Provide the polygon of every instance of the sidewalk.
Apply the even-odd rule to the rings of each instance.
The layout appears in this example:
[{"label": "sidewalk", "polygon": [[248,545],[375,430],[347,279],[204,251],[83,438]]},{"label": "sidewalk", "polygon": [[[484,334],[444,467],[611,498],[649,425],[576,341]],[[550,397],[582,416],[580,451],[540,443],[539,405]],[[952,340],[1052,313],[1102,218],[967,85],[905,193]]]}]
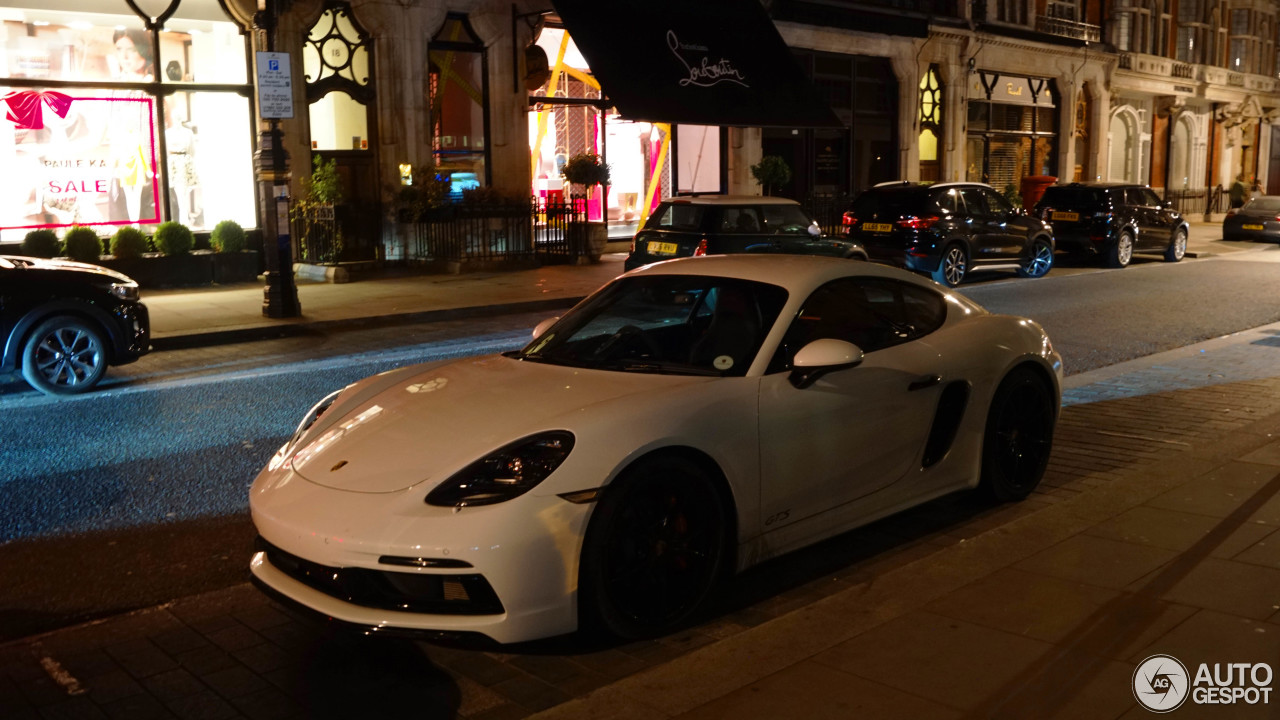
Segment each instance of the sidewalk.
[{"label": "sidewalk", "polygon": [[[1,717],[216,718],[412,717],[493,720],[533,716],[547,718],[1126,718],[1149,718],[1131,690],[1137,664],[1154,653],[1174,656],[1194,675],[1200,663],[1266,663],[1280,671],[1280,323],[1068,378],[1050,466],[1039,490],[1022,503],[991,508],[956,495],[755,569],[722,611],[695,628],[656,641],[602,647],[562,642],[485,651],[340,636],[315,627],[244,585],[0,646]],[[261,318],[261,287],[143,294],[166,337],[198,340],[206,332],[266,332],[303,323],[354,323],[364,316],[476,312],[495,303],[568,303],[621,271],[620,256],[608,256],[597,266],[548,268],[504,275],[399,278],[299,287],[305,318],[285,322]],[[1259,718],[1280,716],[1279,692],[1267,704],[1219,706],[1186,703],[1173,718]],[[1207,254],[1247,250],[1209,238],[1193,227],[1191,250]]]},{"label": "sidewalk", "polygon": [[[263,289],[261,283],[191,289],[143,290],[143,299],[150,311],[154,346],[157,350],[276,337],[309,328],[341,326],[374,321],[381,323],[422,322],[485,313],[517,312],[569,307],[623,271],[624,253],[610,253],[593,265],[551,265],[527,271],[471,273],[456,275],[427,275],[398,271],[363,277],[355,282],[340,284],[300,281],[297,287],[302,317],[275,320],[262,315]],[[1198,258],[1272,247],[1256,243],[1221,241],[1220,224],[1192,223],[1187,257]]]}]

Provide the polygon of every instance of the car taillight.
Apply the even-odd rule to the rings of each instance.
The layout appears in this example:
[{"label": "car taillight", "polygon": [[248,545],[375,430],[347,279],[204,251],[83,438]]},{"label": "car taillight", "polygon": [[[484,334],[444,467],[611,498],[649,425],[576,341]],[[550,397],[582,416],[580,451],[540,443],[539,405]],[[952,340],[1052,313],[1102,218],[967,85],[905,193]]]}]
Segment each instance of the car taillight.
[{"label": "car taillight", "polygon": [[1049,218],[1052,212],[1051,208],[1046,207],[1042,207],[1039,212],[1039,216],[1042,221],[1047,221]]},{"label": "car taillight", "polygon": [[851,227],[857,224],[858,221],[856,216],[851,212],[844,212],[842,216],[842,225],[846,227]]},{"label": "car taillight", "polygon": [[900,228],[915,230],[927,229],[933,226],[940,218],[937,216],[917,217],[914,216],[901,219],[894,224]]},{"label": "car taillight", "polygon": [[704,236],[700,241],[698,245],[695,249],[693,255],[694,257],[703,256],[707,255],[707,240]]}]

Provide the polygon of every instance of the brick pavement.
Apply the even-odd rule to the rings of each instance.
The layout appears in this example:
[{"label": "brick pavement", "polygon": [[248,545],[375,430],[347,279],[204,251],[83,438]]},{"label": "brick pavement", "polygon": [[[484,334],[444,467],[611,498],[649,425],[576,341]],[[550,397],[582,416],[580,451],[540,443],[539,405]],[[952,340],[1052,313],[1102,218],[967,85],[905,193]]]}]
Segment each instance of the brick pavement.
[{"label": "brick pavement", "polygon": [[[733,582],[719,611],[700,625],[660,640],[616,646],[575,638],[496,649],[455,648],[389,639],[354,639],[302,619],[244,585],[0,646],[0,718],[153,718],[459,717],[463,718],[576,717],[848,717],[860,711],[872,717],[1144,717],[1127,689],[1136,662],[1151,652],[1169,652],[1188,662],[1269,660],[1280,668],[1280,487],[1280,383],[1267,328],[1071,378],[1050,468],[1040,489],[1024,503],[991,508],[966,495],[948,497],[754,569]],[[1178,717],[1274,717],[1275,705],[1265,708],[1184,708]]]}]

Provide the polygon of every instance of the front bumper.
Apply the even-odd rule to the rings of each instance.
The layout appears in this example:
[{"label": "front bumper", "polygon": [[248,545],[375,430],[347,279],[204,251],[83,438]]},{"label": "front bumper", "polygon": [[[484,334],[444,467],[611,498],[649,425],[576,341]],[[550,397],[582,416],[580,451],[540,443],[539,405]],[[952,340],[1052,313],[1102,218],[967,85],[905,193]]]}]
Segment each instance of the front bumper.
[{"label": "front bumper", "polygon": [[[592,505],[573,504],[554,495],[526,494],[505,503],[455,510],[425,505],[422,487],[386,494],[354,493],[323,488],[285,470],[275,477],[261,476],[250,495],[253,520],[268,548],[256,552],[250,564],[254,581],[291,601],[330,618],[374,631],[405,631],[438,636],[481,635],[503,644],[572,633],[577,627],[576,591],[582,542]],[[456,567],[422,568],[387,563],[387,558],[447,558]],[[325,569],[336,571],[337,581],[320,582]],[[487,587],[493,597],[482,598]]]},{"label": "front bumper", "polygon": [[150,333],[149,312],[145,304],[140,302],[118,306],[113,315],[117,326],[113,344],[115,350],[112,364],[117,365],[131,363],[150,351]]}]

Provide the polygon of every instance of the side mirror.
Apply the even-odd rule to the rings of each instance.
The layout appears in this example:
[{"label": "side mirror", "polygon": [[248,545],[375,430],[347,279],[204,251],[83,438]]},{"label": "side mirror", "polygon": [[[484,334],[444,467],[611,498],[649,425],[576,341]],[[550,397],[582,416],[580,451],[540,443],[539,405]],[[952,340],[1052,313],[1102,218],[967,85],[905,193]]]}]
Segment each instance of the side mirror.
[{"label": "side mirror", "polygon": [[807,229],[809,235],[815,238],[821,237],[822,231],[816,220],[813,220]]},{"label": "side mirror", "polygon": [[557,317],[551,317],[543,320],[535,327],[532,333],[532,337],[535,339],[543,334],[561,318]]},{"label": "side mirror", "polygon": [[1166,200],[1161,203],[1161,207],[1171,210],[1174,209],[1174,205],[1172,201]]},{"label": "side mirror", "polygon": [[861,363],[864,358],[864,353],[859,347],[847,341],[831,338],[821,338],[807,344],[797,352],[793,360],[793,369],[790,376],[791,383],[798,389],[806,388],[827,372],[853,367]]}]

